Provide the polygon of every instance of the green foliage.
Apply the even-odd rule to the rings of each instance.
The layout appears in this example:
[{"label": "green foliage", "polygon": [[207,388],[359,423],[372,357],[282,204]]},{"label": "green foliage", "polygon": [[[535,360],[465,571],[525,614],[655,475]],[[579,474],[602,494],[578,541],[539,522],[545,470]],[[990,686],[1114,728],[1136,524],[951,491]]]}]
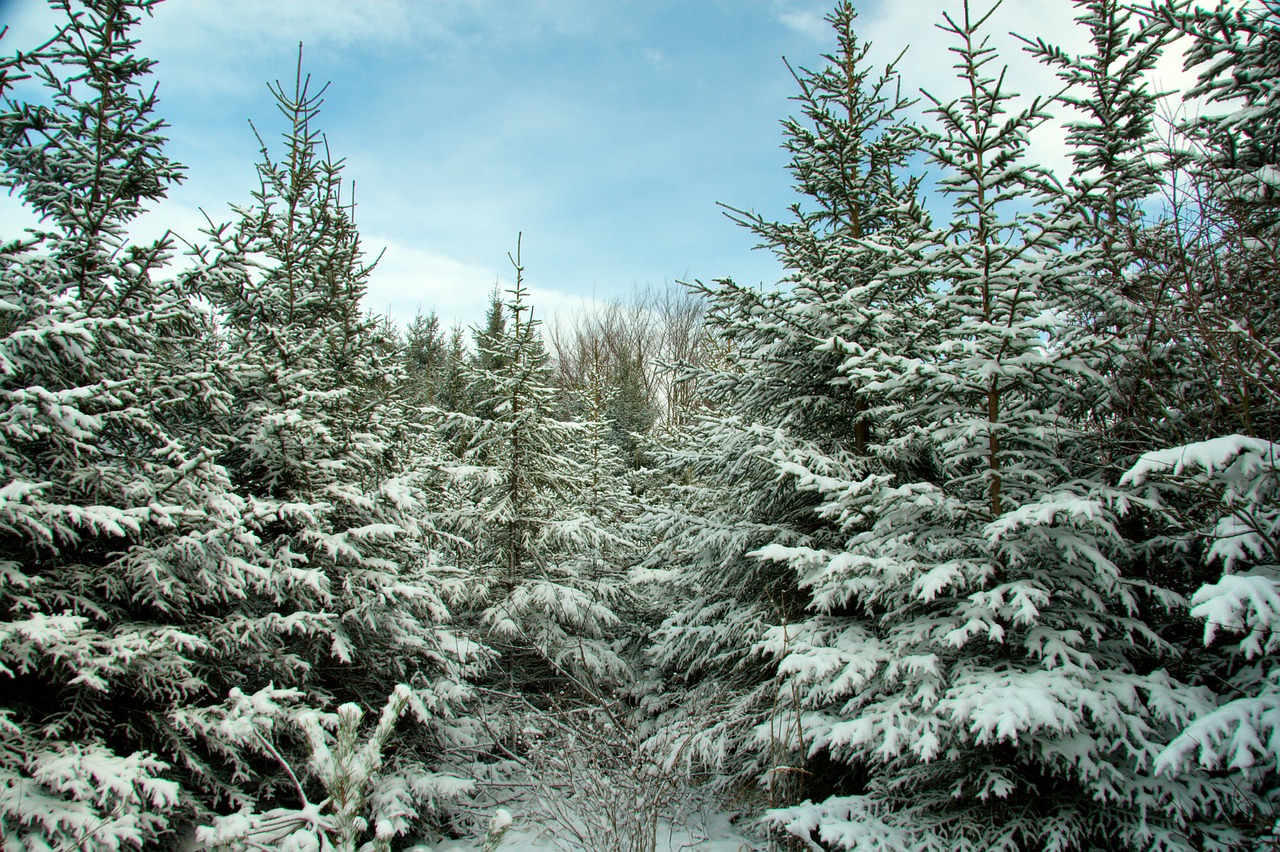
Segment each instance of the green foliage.
[{"label": "green foliage", "polygon": [[166,276],[171,240],[134,245],[126,228],[182,174],[162,153],[164,124],[154,116],[155,94],[144,81],[153,63],[137,55],[132,30],[154,2],[54,3],[66,17],[63,30],[44,47],[4,62],[5,83],[28,75],[44,94],[26,102],[7,90],[0,120],[4,185],[41,219],[36,227],[0,247],[0,453],[0,538],[0,774],[17,799],[6,798],[0,833],[28,847],[109,848],[155,844],[175,811],[193,804],[187,773],[156,758],[183,756],[165,717],[170,705],[205,698],[237,667],[252,665],[226,631],[223,617],[246,599],[259,599],[266,585],[250,565],[258,560],[250,510],[235,497],[203,434],[204,424],[225,412],[228,394],[206,342],[212,324],[189,280]]},{"label": "green foliage", "polygon": [[627,596],[618,565],[609,557],[624,544],[618,534],[616,468],[610,470],[598,423],[558,420],[556,392],[551,386],[548,359],[527,295],[518,253],[513,261],[518,275],[502,314],[492,313],[474,369],[472,387],[487,390],[474,415],[450,414],[441,426],[445,439],[462,448],[451,473],[463,500],[450,516],[451,531],[471,544],[456,555],[470,574],[469,596],[464,606],[480,626],[486,642],[506,657],[499,676],[516,693],[550,691],[567,677],[614,684],[629,671],[613,641],[620,627],[615,609]]},{"label": "green foliage", "polygon": [[330,159],[315,123],[323,91],[313,92],[300,66],[291,91],[273,87],[287,126],[283,156],[275,159],[264,142],[259,172],[261,184],[250,207],[237,209],[237,223],[210,228],[210,245],[195,273],[221,316],[233,405],[220,421],[222,457],[241,496],[255,507],[261,522],[256,533],[278,579],[273,605],[235,614],[240,633],[259,660],[245,675],[245,688],[260,689],[272,684],[301,688],[312,703],[357,702],[406,682],[431,714],[430,723],[405,740],[403,750],[424,762],[438,760],[441,742],[460,735],[457,716],[468,693],[466,685],[484,650],[450,629],[449,598],[456,596],[465,578],[441,560],[439,536],[432,520],[441,500],[433,472],[435,441],[407,396],[404,358],[392,329],[361,308],[370,269],[363,260],[352,206],[342,196],[341,163]]},{"label": "green foliage", "polygon": [[[0,245],[0,845],[18,850],[161,848],[194,820],[213,848],[388,852],[477,786],[444,768],[463,765],[483,777],[532,772],[535,805],[579,843],[652,845],[659,817],[693,770],[713,770],[713,788],[770,809],[765,820],[795,842],[849,849],[1218,849],[1275,845],[1278,720],[1280,347],[1275,332],[1280,290],[1280,6],[1202,6],[1175,0],[1137,10],[1113,0],[1076,0],[1087,47],[1078,55],[1037,37],[1022,42],[1065,86],[1057,95],[1019,101],[973,9],[943,16],[963,94],[927,102],[919,123],[895,62],[874,71],[850,1],[829,15],[837,47],[817,70],[794,69],[799,115],[782,123],[798,200],[784,222],[728,208],[787,268],[783,287],[696,286],[702,303],[655,299],[607,307],[545,346],[516,251],[516,282],[471,335],[420,314],[403,333],[362,309],[370,274],[341,167],[316,127],[323,94],[302,74],[272,89],[286,125],[282,146],[260,140],[259,189],[173,273],[170,238],[138,245],[126,231],[183,173],[163,155],[163,126],[132,31],[156,0],[54,0],[66,27],[39,49],[0,62],[0,181],[39,221]],[[1157,138],[1156,60],[1174,42],[1184,45],[1202,109]],[[1073,173],[1062,180],[1029,160],[1032,139],[1062,108]],[[391,694],[377,722],[366,731],[367,696]],[[638,685],[635,646],[659,619]],[[496,848],[511,818],[500,810],[484,843]],[[926,213],[928,192],[951,208],[941,224]],[[576,783],[585,805],[555,792]]]}]

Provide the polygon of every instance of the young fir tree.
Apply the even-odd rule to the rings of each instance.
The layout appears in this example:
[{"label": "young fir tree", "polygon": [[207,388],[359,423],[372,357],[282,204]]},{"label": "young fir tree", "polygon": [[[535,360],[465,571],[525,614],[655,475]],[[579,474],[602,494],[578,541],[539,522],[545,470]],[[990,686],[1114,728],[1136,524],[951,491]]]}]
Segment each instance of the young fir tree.
[{"label": "young fir tree", "polygon": [[474,368],[464,380],[463,406],[454,409],[486,419],[492,418],[494,412],[488,402],[495,393],[495,386],[486,379],[491,374],[502,369],[505,363],[500,344],[507,335],[507,305],[504,301],[502,293],[496,284],[490,294],[483,327],[472,327],[471,333],[475,351],[468,358]]},{"label": "young fir tree", "polygon": [[419,311],[406,329],[404,335],[404,351],[406,382],[401,392],[407,399],[424,404],[434,404],[439,398],[443,375],[447,368],[447,354],[445,337],[440,327],[439,317],[433,312],[426,314]]},{"label": "young fir tree", "polygon": [[[834,546],[829,520],[818,513],[819,496],[798,486],[794,471],[803,463],[823,473],[857,470],[874,482],[890,464],[909,467],[917,462],[909,452],[894,460],[875,454],[890,408],[876,385],[886,370],[930,341],[930,322],[923,310],[926,279],[917,274],[898,274],[927,220],[915,199],[917,181],[904,176],[924,137],[904,119],[908,101],[900,95],[893,66],[873,75],[867,60],[869,46],[856,39],[853,4],[843,2],[830,17],[839,45],[823,69],[796,74],[804,117],[784,122],[793,173],[804,196],[789,223],[772,223],[755,214],[734,213],[776,252],[789,271],[790,290],[762,293],[726,282],[708,290],[707,327],[733,354],[696,372],[699,390],[714,409],[684,442],[668,449],[671,504],[653,516],[659,542],[648,564],[666,569],[686,598],[659,632],[653,654],[669,689],[664,724],[695,729],[693,742],[705,757],[727,760],[732,778],[765,786],[770,804],[782,805],[831,791],[830,756],[797,718],[805,694],[776,663],[800,642],[816,642],[827,628],[808,609],[813,601],[805,579],[782,561],[761,557],[772,549]],[[704,718],[685,712],[706,703]],[[785,633],[781,655],[772,641]]]},{"label": "young fir tree", "polygon": [[[138,56],[131,30],[154,3],[123,0],[54,3],[67,17],[60,34],[43,48],[4,63],[4,84],[25,73],[44,86],[44,98],[23,102],[7,91],[0,119],[4,182],[41,220],[38,226],[0,248],[0,483],[0,520],[4,541],[0,564],[0,788],[0,836],[9,848],[113,849],[160,844],[175,808],[211,808],[221,780],[176,735],[167,715],[176,706],[215,698],[240,671],[255,669],[262,635],[280,633],[278,624],[242,631],[241,613],[274,598],[272,563],[257,545],[254,510],[232,492],[204,427],[227,412],[228,396],[209,337],[211,322],[189,280],[164,277],[171,241],[131,245],[125,229],[180,176],[180,168],[165,157],[154,88],[145,84],[152,62]],[[180,764],[166,768],[155,752]]]},{"label": "young fir tree", "polygon": [[600,472],[590,466],[589,424],[556,419],[557,396],[550,384],[548,358],[539,335],[518,255],[513,260],[518,275],[502,317],[490,315],[489,330],[476,338],[482,343],[471,386],[490,390],[476,409],[488,415],[451,414],[443,425],[444,436],[463,448],[453,474],[465,502],[452,519],[452,530],[474,546],[458,553],[459,563],[468,569],[467,597],[463,603],[487,644],[501,654],[492,676],[514,695],[563,694],[566,681],[588,686],[618,683],[629,671],[613,642],[620,624],[614,610],[627,595],[618,567],[607,559],[608,552],[620,539],[609,521]]},{"label": "young fir tree", "polygon": [[1099,370],[1106,381],[1091,384],[1094,394],[1079,393],[1079,409],[1067,414],[1108,434],[1098,462],[1115,468],[1180,426],[1171,413],[1187,406],[1172,397],[1190,354],[1168,330],[1166,309],[1171,289],[1150,262],[1153,245],[1160,240],[1160,224],[1145,211],[1162,192],[1170,164],[1154,128],[1159,94],[1151,87],[1151,74],[1169,39],[1169,31],[1114,0],[1077,0],[1078,23],[1088,31],[1090,52],[1077,56],[1042,39],[1023,39],[1027,52],[1054,70],[1064,87],[1055,100],[1069,108],[1066,136],[1074,169],[1061,200],[1065,214],[1082,217],[1072,229],[1067,247],[1090,271],[1077,277],[1063,333],[1076,328],[1081,334],[1107,337],[1109,361]]},{"label": "young fir tree", "polygon": [[826,747],[857,779],[845,795],[775,815],[779,821],[847,848],[869,848],[883,841],[910,847],[960,849],[1226,847],[1237,837],[1220,819],[1230,811],[1230,786],[1203,775],[1155,776],[1151,765],[1171,733],[1207,704],[1207,691],[1185,685],[1162,668],[1175,654],[1147,620],[1153,606],[1177,598],[1130,571],[1133,556],[1119,529],[1125,498],[1101,475],[1078,417],[1090,408],[1102,370],[1113,358],[1114,332],[1080,322],[1092,264],[1068,248],[1081,229],[1078,202],[1063,206],[1054,181],[1024,161],[1030,131],[1047,119],[1041,99],[1017,111],[980,28],[988,16],[973,16],[966,3],[962,18],[945,17],[965,94],[950,102],[930,98],[940,133],[931,158],[941,170],[940,190],[953,201],[951,222],[919,249],[937,345],[880,379],[878,386],[896,408],[888,417],[882,453],[891,458],[924,449],[929,465],[880,477],[841,476],[806,464],[799,472],[826,499],[820,513],[838,521],[845,539],[838,551],[772,547],[766,553],[800,570],[816,607],[836,620],[825,633],[787,652],[788,633],[773,640],[796,689],[812,695],[812,711],[801,718],[813,749]]},{"label": "young fir tree", "polygon": [[[582,465],[587,487],[578,508],[606,533],[596,545],[580,552],[578,556],[582,571],[589,576],[607,577],[611,583],[623,583],[623,569],[634,564],[648,537],[643,525],[637,523],[641,503],[634,494],[632,460],[635,448],[619,441],[619,426],[612,415],[618,410],[618,398],[629,391],[625,385],[621,389],[615,381],[617,374],[603,357],[595,357],[573,406],[583,430],[582,439],[571,452]],[[615,643],[629,663],[635,656],[642,626],[642,602],[629,591],[619,595],[613,609],[622,621],[615,633]]]},{"label": "young fir tree", "polygon": [[466,342],[466,334],[461,324],[455,324],[450,330],[445,351],[445,360],[446,368],[440,379],[439,407],[446,411],[462,411],[468,389],[466,372],[470,357]]},{"label": "young fir tree", "polygon": [[[362,310],[370,267],[364,263],[351,204],[342,198],[341,163],[331,160],[315,123],[323,92],[313,92],[300,67],[292,91],[272,88],[288,125],[283,158],[276,159],[263,143],[259,190],[234,225],[212,228],[203,264],[195,271],[220,314],[234,402],[224,419],[222,457],[238,492],[258,509],[260,539],[285,581],[271,607],[254,612],[256,620],[287,625],[287,634],[262,651],[259,663],[245,672],[244,693],[273,685],[300,687],[314,706],[334,701],[381,702],[398,683],[408,684],[422,707],[434,714],[431,724],[403,742],[387,782],[407,784],[423,802],[448,797],[457,787],[427,771],[443,743],[462,734],[455,717],[466,694],[465,679],[480,650],[450,630],[446,600],[461,582],[452,568],[441,564],[431,514],[436,508],[427,469],[435,451],[432,435],[395,394],[403,385],[403,360],[393,330]],[[192,730],[206,730],[194,716]]]}]

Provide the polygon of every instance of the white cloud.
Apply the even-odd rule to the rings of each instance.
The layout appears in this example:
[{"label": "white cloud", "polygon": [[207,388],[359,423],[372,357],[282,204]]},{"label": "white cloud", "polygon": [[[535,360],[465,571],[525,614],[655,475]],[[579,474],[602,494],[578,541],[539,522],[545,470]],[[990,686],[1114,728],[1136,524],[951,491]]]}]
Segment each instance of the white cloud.
[{"label": "white cloud", "polygon": [[504,286],[495,268],[447,256],[431,249],[413,248],[379,235],[367,234],[362,237],[364,248],[374,256],[382,249],[383,253],[371,277],[364,306],[372,312],[390,316],[399,323],[407,323],[416,313],[435,311],[446,327],[458,322],[468,326],[482,321],[495,281]]},{"label": "white cloud", "polygon": [[[375,255],[385,245],[385,250],[371,277],[364,307],[373,313],[389,316],[403,327],[419,312],[436,312],[445,328],[459,323],[465,328],[482,324],[495,283],[506,299],[506,290],[514,284],[514,273],[510,268],[499,271],[487,265],[458,259],[430,249],[412,248],[376,235],[367,235],[362,240],[366,250]],[[549,326],[555,323],[557,317],[595,308],[596,301],[556,289],[528,285],[530,303],[535,307],[536,318]]]},{"label": "white cloud", "polygon": [[498,41],[535,39],[549,33],[572,37],[588,37],[599,28],[604,13],[599,4],[580,0],[525,0],[519,3],[496,4],[485,0],[297,0],[185,0],[162,4],[143,28],[144,43],[167,50],[180,50],[213,57],[253,56],[265,50],[296,47],[297,42],[319,49],[381,46],[412,50],[428,56],[475,45],[491,45]]},{"label": "white cloud", "polygon": [[832,33],[829,23],[825,20],[827,6],[816,8],[788,9],[777,12],[777,19],[787,27],[800,34],[818,41],[824,41],[832,39]]}]

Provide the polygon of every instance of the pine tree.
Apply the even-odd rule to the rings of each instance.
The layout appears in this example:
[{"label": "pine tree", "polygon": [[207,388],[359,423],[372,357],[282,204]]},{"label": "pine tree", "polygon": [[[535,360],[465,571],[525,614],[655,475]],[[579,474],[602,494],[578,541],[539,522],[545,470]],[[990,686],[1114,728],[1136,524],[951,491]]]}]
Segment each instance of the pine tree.
[{"label": "pine tree", "polygon": [[548,356],[539,336],[518,253],[513,260],[518,277],[500,316],[491,311],[487,331],[476,336],[481,346],[471,382],[473,388],[490,389],[476,410],[487,415],[452,414],[442,426],[445,437],[464,447],[453,473],[466,501],[453,519],[452,530],[474,546],[459,553],[459,562],[469,569],[468,606],[486,643],[502,655],[492,676],[506,681],[512,694],[529,696],[564,691],[564,683],[592,686],[617,683],[629,670],[613,644],[619,621],[614,609],[627,595],[618,570],[606,557],[619,538],[609,518],[602,469],[592,469],[590,452],[600,466],[599,444],[587,441],[591,426],[557,419],[558,398],[550,383]]},{"label": "pine tree", "polygon": [[928,280],[919,274],[900,274],[927,219],[915,198],[919,180],[906,175],[925,138],[903,118],[910,101],[901,95],[893,65],[874,76],[867,64],[868,47],[855,36],[853,4],[842,3],[830,17],[839,47],[821,70],[796,73],[804,117],[783,122],[794,175],[804,196],[787,223],[770,222],[756,214],[732,211],[771,247],[788,269],[789,290],[763,293],[727,282],[708,289],[707,327],[729,354],[721,364],[695,371],[700,392],[714,411],[667,451],[671,500],[653,516],[658,542],[648,564],[668,572],[687,597],[659,632],[653,654],[673,693],[664,719],[669,726],[701,728],[705,722],[678,705],[709,703],[705,715],[718,721],[697,731],[693,741],[707,758],[728,757],[732,777],[765,785],[770,804],[783,805],[829,788],[828,757],[799,718],[801,696],[777,661],[795,649],[786,638],[827,630],[811,612],[807,581],[781,560],[761,557],[790,547],[810,553],[832,539],[817,498],[797,474],[806,466],[824,475],[857,470],[872,483],[891,465],[914,465],[910,452],[895,460],[872,456],[893,407],[877,386],[894,365],[928,345],[931,331],[923,297]]},{"label": "pine tree", "polygon": [[437,450],[432,432],[396,394],[405,387],[404,360],[392,327],[362,312],[368,274],[354,222],[354,204],[343,198],[341,162],[332,160],[315,122],[324,92],[314,90],[299,68],[291,92],[277,84],[272,88],[287,123],[284,156],[276,160],[263,142],[259,189],[234,224],[213,227],[196,276],[220,314],[234,402],[222,422],[221,456],[239,493],[257,510],[256,535],[270,554],[278,585],[272,606],[246,614],[240,629],[253,636],[265,625],[284,625],[273,643],[260,647],[257,664],[244,672],[243,692],[284,685],[301,689],[313,707],[347,700],[367,707],[406,683],[434,719],[401,745],[393,772],[421,800],[447,799],[456,789],[430,773],[443,744],[465,734],[466,720],[456,718],[467,693],[465,679],[483,651],[451,630],[447,603],[462,579],[441,561],[439,536],[430,518],[439,508],[431,471]]},{"label": "pine tree", "polygon": [[1121,467],[1151,442],[1162,440],[1150,430],[1181,428],[1170,421],[1173,410],[1185,408],[1173,397],[1188,354],[1167,329],[1168,280],[1150,263],[1163,226],[1144,210],[1160,195],[1169,176],[1170,159],[1154,128],[1159,94],[1151,86],[1151,74],[1168,41],[1169,30],[1111,0],[1077,0],[1078,23],[1088,31],[1091,52],[1078,57],[1041,39],[1023,39],[1029,53],[1054,70],[1065,87],[1055,99],[1071,110],[1065,134],[1074,168],[1061,202],[1065,215],[1079,215],[1082,220],[1071,229],[1068,248],[1089,272],[1077,277],[1078,284],[1070,295],[1069,319],[1058,336],[1075,327],[1084,335],[1108,337],[1109,360],[1099,372],[1107,381],[1093,384],[1094,396],[1079,395],[1080,410],[1068,414],[1108,434],[1101,447],[1109,464]]},{"label": "pine tree", "polygon": [[22,102],[7,90],[0,120],[5,185],[39,217],[40,225],[0,247],[0,404],[3,553],[0,557],[0,693],[0,787],[0,837],[14,848],[114,849],[158,844],[178,810],[211,805],[207,792],[217,781],[201,777],[167,718],[172,707],[221,693],[227,673],[253,665],[253,654],[226,624],[230,613],[270,592],[256,567],[261,557],[251,530],[252,513],[230,491],[227,475],[204,440],[203,425],[226,413],[228,395],[208,340],[211,323],[188,279],[166,276],[172,240],[131,245],[125,229],[181,176],[181,168],[162,154],[164,124],[155,117],[156,93],[145,84],[153,63],[137,54],[131,31],[155,3],[91,0],[52,4],[66,16],[64,28],[47,46],[4,63],[4,84],[24,74],[43,85],[46,97]]},{"label": "pine tree", "polygon": [[[1086,324],[1091,263],[1069,244],[1082,233],[1079,194],[1067,204],[1053,178],[1024,162],[1029,133],[1048,118],[1042,98],[1013,110],[1004,74],[989,70],[995,54],[979,31],[990,14],[975,17],[965,4],[963,17],[944,16],[965,94],[949,103],[928,96],[940,131],[931,159],[941,169],[940,190],[952,200],[951,222],[919,247],[920,271],[931,279],[928,314],[939,342],[878,381],[885,397],[895,404],[879,454],[891,459],[922,453],[928,464],[878,478],[804,467],[805,484],[827,498],[819,513],[838,522],[846,538],[838,552],[772,547],[768,554],[800,570],[817,608],[830,617],[825,634],[777,637],[797,690],[808,690],[814,710],[803,718],[813,749],[827,748],[860,780],[843,796],[776,815],[792,829],[853,849],[870,845],[877,834],[919,848],[1194,848],[1232,842],[1232,830],[1213,821],[1230,809],[1228,788],[1207,776],[1157,777],[1150,770],[1166,739],[1208,702],[1207,691],[1183,684],[1161,667],[1176,655],[1145,619],[1154,608],[1178,598],[1128,571],[1133,556],[1120,531],[1125,498],[1099,474],[1089,436],[1080,427],[1116,354],[1112,329]],[[1136,184],[1115,168],[1100,191],[1108,201]]]},{"label": "pine tree", "polygon": [[441,378],[446,368],[446,342],[440,327],[439,317],[433,312],[424,315],[420,310],[405,330],[404,341],[405,370],[407,374],[407,383],[402,393],[407,397],[428,404],[433,404],[440,395]]}]

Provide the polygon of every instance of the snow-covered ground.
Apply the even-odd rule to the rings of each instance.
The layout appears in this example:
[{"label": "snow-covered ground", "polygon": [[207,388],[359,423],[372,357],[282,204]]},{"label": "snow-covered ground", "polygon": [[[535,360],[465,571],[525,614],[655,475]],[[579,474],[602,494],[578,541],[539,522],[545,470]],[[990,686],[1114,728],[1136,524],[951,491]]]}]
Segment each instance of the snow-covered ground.
[{"label": "snow-covered ground", "polygon": [[[687,820],[681,825],[664,824],[659,831],[655,852],[755,852],[767,848],[758,841],[747,837],[737,831],[725,813],[703,815]],[[546,827],[536,824],[528,817],[516,817],[495,849],[510,852],[517,850],[569,850],[577,848],[552,836]],[[480,852],[484,842],[482,838],[469,840],[451,840],[434,843],[422,843],[411,848],[408,852]]]}]

